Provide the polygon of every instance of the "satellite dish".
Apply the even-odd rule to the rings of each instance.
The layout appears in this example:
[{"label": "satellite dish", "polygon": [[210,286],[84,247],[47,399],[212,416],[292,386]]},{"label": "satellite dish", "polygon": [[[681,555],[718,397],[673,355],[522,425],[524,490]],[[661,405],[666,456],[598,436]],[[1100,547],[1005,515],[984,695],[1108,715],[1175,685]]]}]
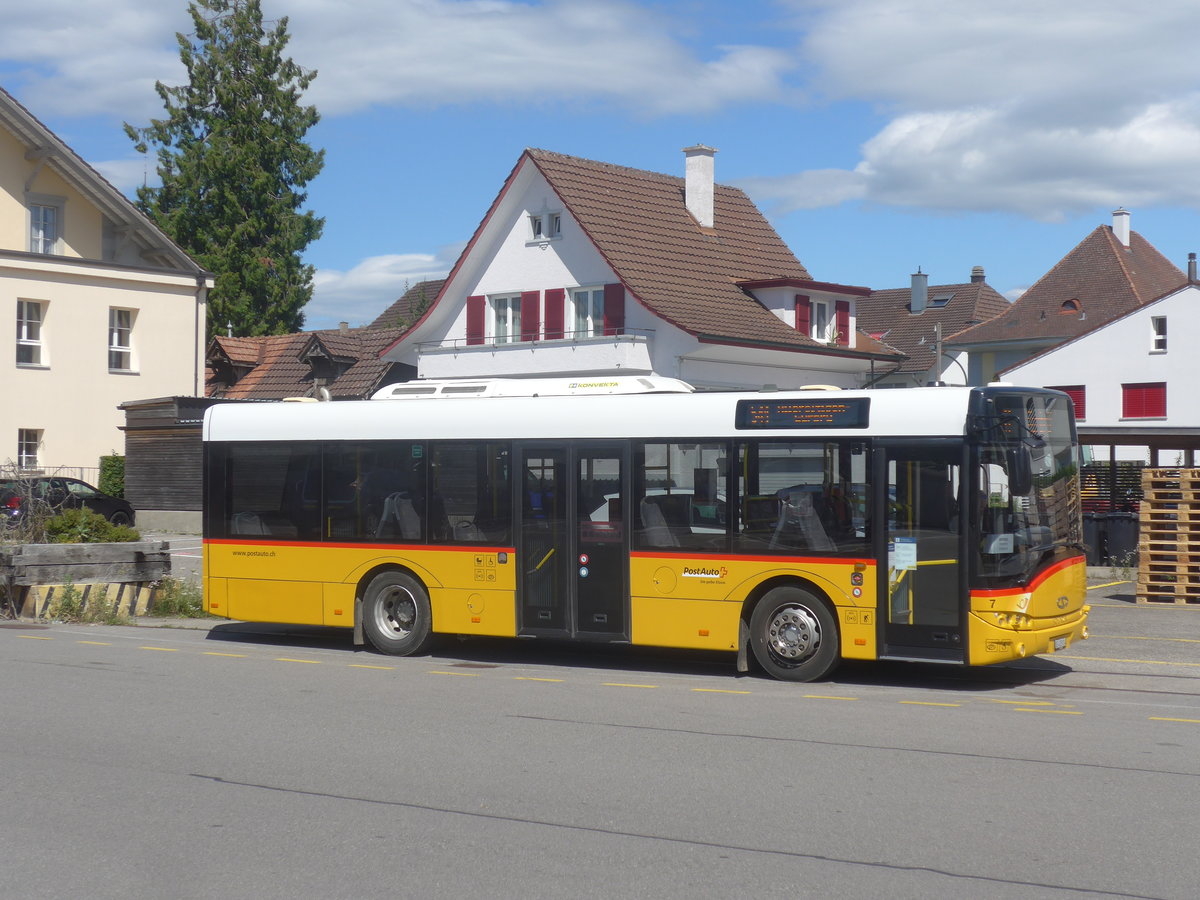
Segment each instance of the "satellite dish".
[{"label": "satellite dish", "polygon": [[313,398],[321,402],[328,402],[332,400],[332,396],[327,388],[323,386],[315,386],[306,393],[306,397]]}]

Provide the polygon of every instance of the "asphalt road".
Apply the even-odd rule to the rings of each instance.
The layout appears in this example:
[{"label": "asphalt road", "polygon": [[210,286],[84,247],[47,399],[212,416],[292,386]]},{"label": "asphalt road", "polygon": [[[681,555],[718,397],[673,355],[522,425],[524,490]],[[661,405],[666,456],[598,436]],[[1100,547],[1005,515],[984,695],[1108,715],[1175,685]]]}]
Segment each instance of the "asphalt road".
[{"label": "asphalt road", "polygon": [[354,649],[342,632],[223,623],[209,629],[69,626],[0,627],[0,675],[3,679],[0,798],[0,897],[736,897],[755,895],[866,897],[1196,897],[1200,876],[1195,843],[1200,813],[1200,609],[1139,608],[1118,585],[1093,589],[1093,639],[1059,656],[986,671],[885,664],[843,666],[830,681],[804,686],[734,676],[727,660],[694,654],[505,641],[456,642],[426,658],[393,659]]}]

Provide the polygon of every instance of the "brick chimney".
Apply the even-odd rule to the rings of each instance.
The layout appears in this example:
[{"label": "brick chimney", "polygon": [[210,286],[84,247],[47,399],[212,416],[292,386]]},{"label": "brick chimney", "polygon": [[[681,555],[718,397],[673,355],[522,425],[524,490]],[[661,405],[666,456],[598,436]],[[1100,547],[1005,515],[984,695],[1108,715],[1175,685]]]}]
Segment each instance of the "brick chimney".
[{"label": "brick chimney", "polygon": [[970,281],[972,283],[981,283],[985,281],[985,272],[983,266],[974,266],[972,269]]},{"label": "brick chimney", "polygon": [[682,149],[685,154],[685,201],[688,212],[693,216],[701,227],[710,228],[714,227],[714,158],[716,149],[700,144]]},{"label": "brick chimney", "polygon": [[1121,207],[1111,213],[1113,217],[1112,228],[1114,235],[1127,250],[1130,245],[1130,213]]}]

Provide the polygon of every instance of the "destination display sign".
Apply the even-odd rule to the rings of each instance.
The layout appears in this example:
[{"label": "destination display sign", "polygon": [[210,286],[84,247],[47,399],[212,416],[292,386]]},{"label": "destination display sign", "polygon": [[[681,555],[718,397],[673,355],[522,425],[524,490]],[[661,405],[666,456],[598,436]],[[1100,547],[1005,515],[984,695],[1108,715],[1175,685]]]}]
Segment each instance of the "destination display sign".
[{"label": "destination display sign", "polygon": [[737,405],[735,427],[739,429],[779,429],[788,430],[868,428],[869,421],[870,398],[861,397],[840,399],[832,397],[827,399],[766,399],[740,400]]}]

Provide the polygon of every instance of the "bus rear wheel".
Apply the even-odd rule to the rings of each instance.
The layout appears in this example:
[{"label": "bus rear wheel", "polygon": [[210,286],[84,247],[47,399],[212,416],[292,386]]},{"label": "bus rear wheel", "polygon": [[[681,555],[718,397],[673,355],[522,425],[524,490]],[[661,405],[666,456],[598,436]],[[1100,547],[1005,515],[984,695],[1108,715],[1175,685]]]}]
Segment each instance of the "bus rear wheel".
[{"label": "bus rear wheel", "polygon": [[423,585],[413,576],[398,571],[388,571],[376,575],[367,585],[362,605],[362,621],[363,635],[372,647],[381,653],[404,656],[418,654],[427,650],[432,641],[432,617],[428,594]]},{"label": "bus rear wheel", "polygon": [[804,682],[818,679],[830,673],[839,661],[837,625],[829,606],[822,600],[798,586],[788,585],[773,588],[762,597],[753,610],[750,622],[750,642],[755,657],[766,673],[780,680]]}]

